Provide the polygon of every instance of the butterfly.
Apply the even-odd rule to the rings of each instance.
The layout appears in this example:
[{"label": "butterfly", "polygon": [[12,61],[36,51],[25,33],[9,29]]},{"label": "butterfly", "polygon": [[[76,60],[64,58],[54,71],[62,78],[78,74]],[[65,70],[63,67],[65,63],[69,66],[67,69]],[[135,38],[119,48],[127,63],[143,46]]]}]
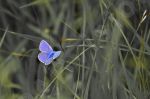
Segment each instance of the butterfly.
[{"label": "butterfly", "polygon": [[50,45],[44,40],[42,40],[39,45],[39,50],[41,51],[38,55],[38,57],[39,61],[45,64],[46,65],[48,65],[61,54],[61,51],[54,51]]}]

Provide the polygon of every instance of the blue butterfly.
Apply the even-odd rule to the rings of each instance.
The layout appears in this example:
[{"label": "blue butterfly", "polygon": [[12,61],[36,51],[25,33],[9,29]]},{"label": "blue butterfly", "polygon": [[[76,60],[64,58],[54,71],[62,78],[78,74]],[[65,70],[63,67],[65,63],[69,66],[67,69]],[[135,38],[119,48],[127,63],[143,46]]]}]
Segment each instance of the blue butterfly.
[{"label": "blue butterfly", "polygon": [[39,49],[41,51],[38,55],[38,57],[39,61],[40,61],[46,65],[48,65],[61,54],[61,51],[54,51],[50,45],[44,40],[43,40],[40,42]]}]

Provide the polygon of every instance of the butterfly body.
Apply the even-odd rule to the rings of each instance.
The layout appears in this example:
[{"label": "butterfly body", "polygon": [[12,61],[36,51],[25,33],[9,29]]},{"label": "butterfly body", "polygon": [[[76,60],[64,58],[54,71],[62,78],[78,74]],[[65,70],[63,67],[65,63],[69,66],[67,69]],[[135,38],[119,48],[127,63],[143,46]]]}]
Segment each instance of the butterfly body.
[{"label": "butterfly body", "polygon": [[49,54],[48,52],[48,58],[50,58],[54,56],[54,52],[50,52]]},{"label": "butterfly body", "polygon": [[53,51],[52,47],[44,40],[43,39],[40,43],[39,48],[39,50],[42,52],[38,54],[38,57],[39,61],[40,61],[46,65],[48,65],[56,58],[61,54],[61,51]]}]

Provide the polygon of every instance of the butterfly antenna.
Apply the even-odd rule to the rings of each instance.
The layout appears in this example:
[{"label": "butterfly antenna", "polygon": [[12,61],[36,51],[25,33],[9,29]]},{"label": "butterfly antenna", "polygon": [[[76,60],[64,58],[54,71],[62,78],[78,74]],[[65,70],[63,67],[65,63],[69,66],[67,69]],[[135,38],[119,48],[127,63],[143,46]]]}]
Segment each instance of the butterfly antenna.
[{"label": "butterfly antenna", "polygon": [[63,46],[62,48],[62,43],[60,39],[58,40],[61,48],[63,52],[65,52]]}]

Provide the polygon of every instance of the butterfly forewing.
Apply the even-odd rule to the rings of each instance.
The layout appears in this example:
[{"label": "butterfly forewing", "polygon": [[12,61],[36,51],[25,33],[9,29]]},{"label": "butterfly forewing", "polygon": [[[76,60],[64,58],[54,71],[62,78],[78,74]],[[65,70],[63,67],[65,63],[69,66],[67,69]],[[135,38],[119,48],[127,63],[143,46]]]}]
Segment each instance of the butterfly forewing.
[{"label": "butterfly forewing", "polygon": [[43,40],[40,42],[39,49],[42,53],[43,52],[48,53],[54,50],[52,48],[45,40]]},{"label": "butterfly forewing", "polygon": [[61,53],[61,51],[54,51],[53,59],[56,59]]}]

